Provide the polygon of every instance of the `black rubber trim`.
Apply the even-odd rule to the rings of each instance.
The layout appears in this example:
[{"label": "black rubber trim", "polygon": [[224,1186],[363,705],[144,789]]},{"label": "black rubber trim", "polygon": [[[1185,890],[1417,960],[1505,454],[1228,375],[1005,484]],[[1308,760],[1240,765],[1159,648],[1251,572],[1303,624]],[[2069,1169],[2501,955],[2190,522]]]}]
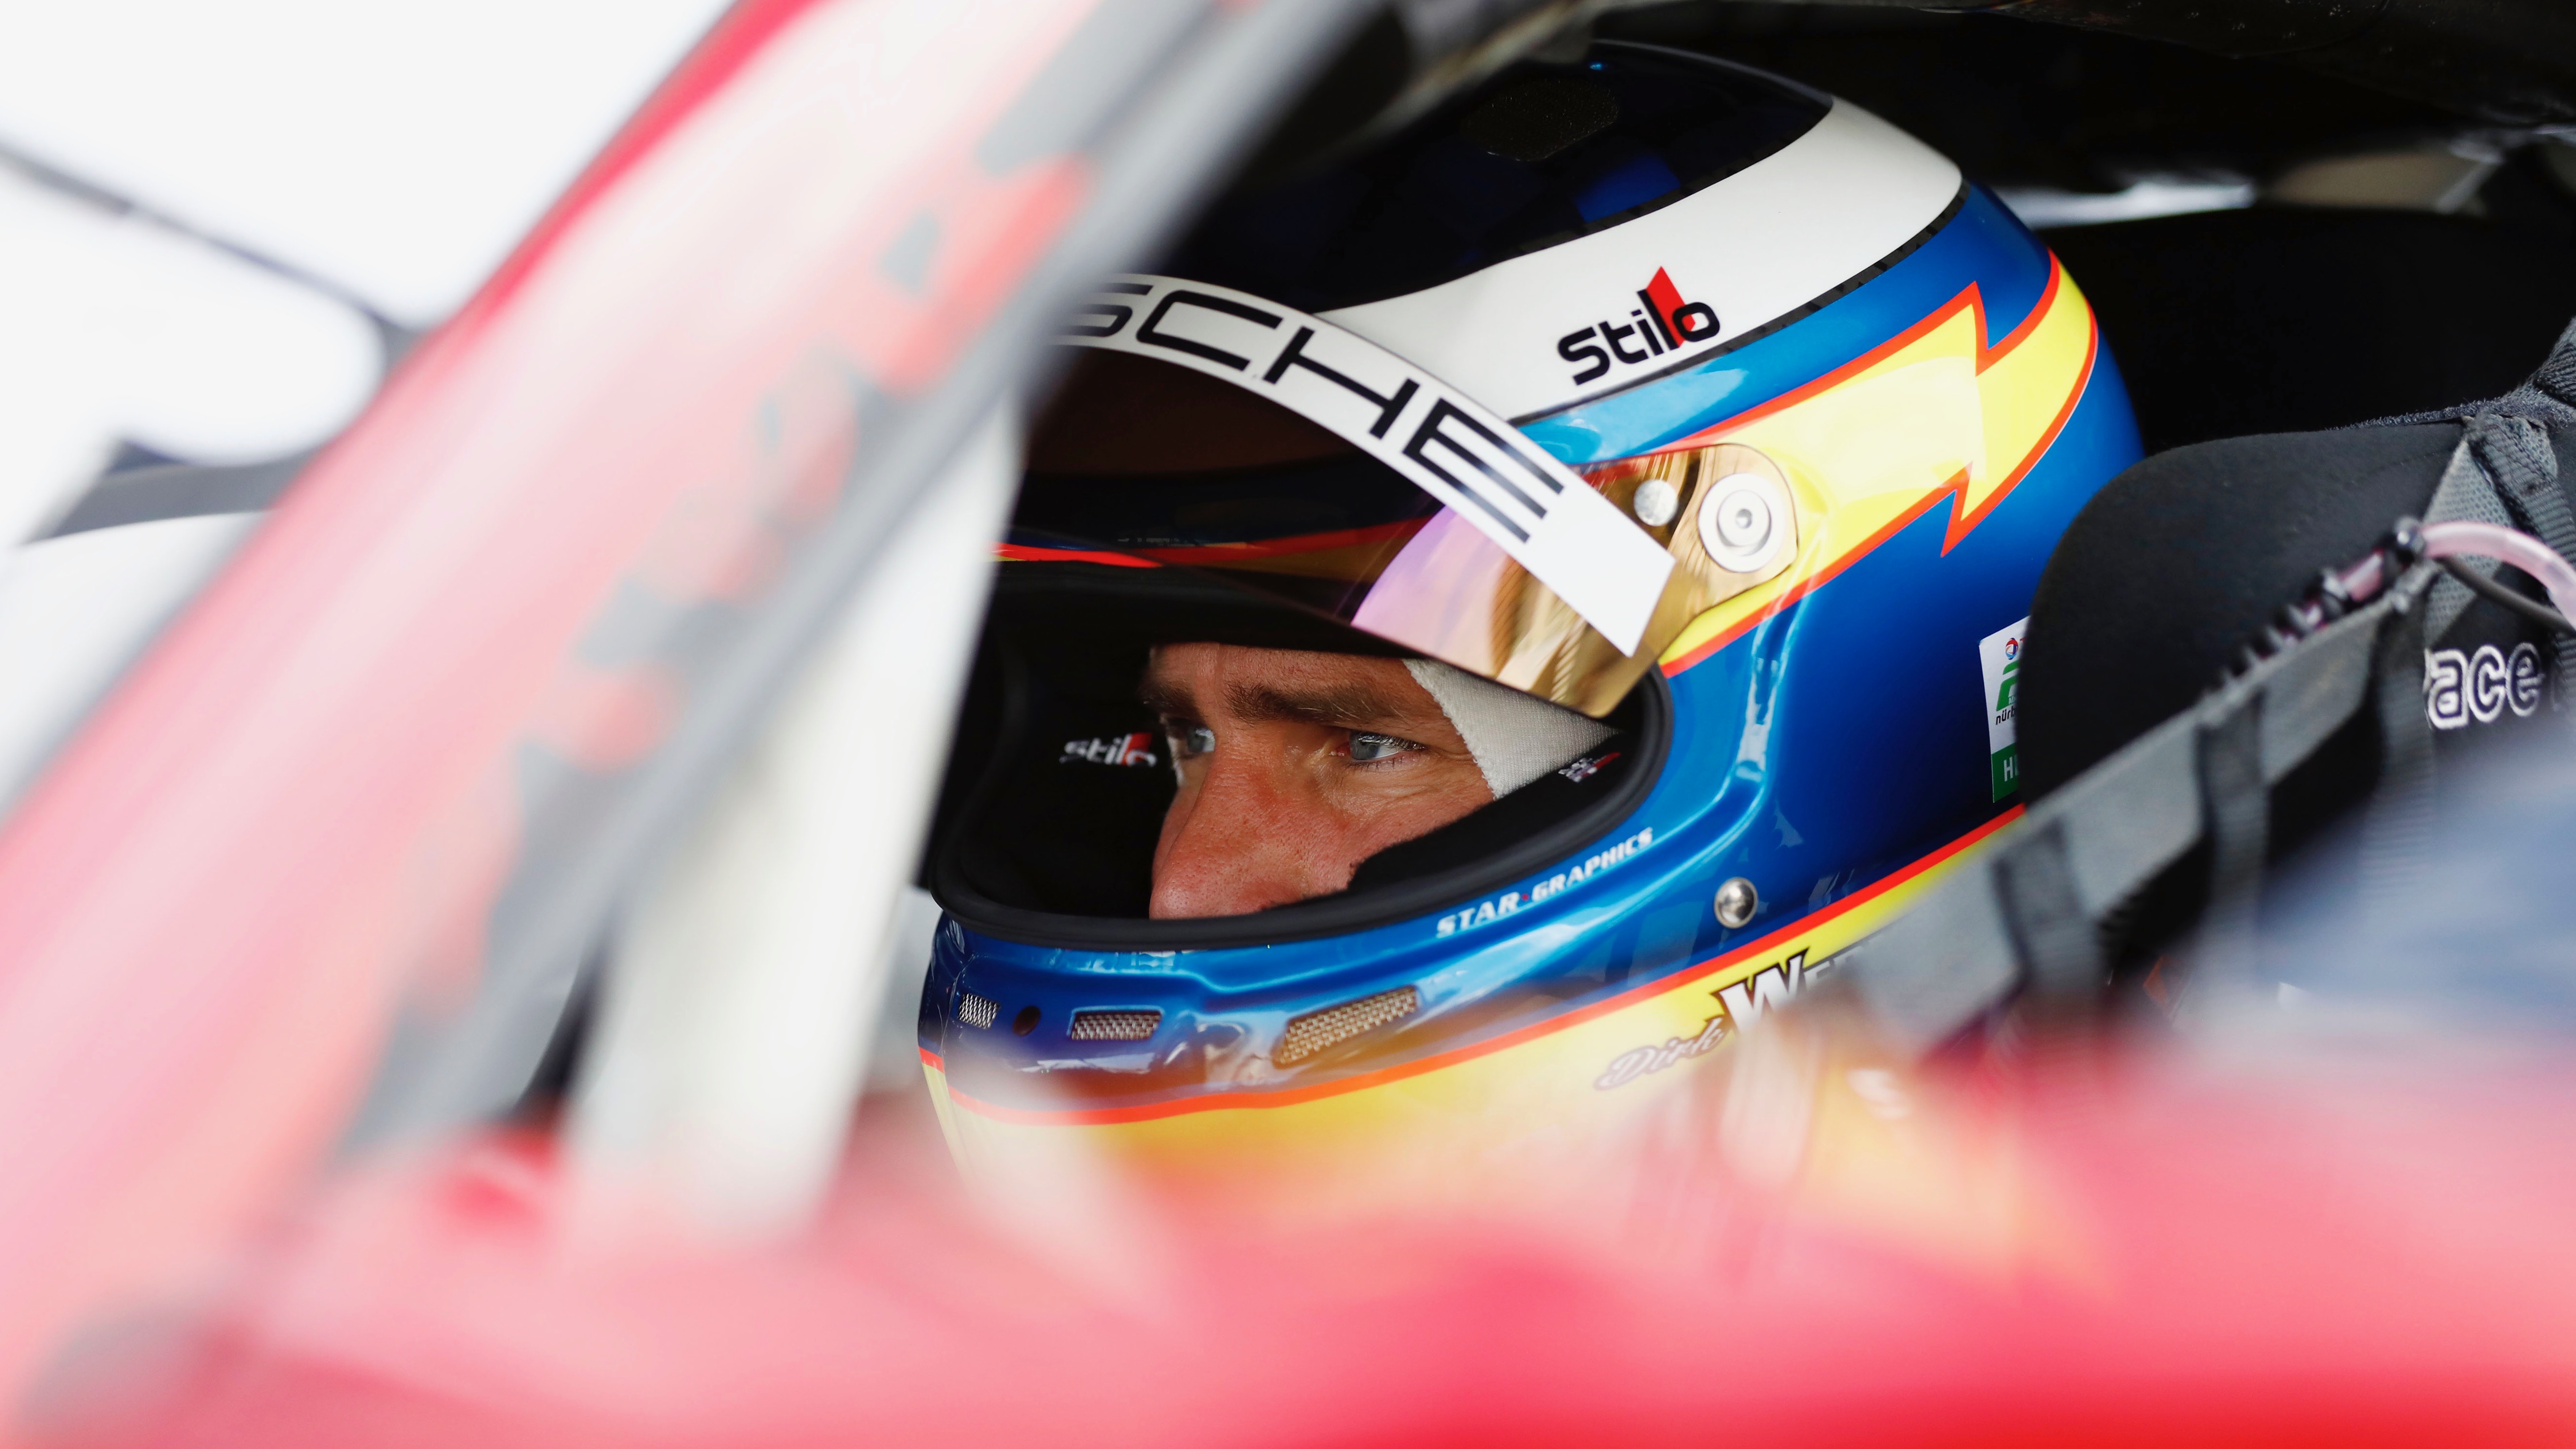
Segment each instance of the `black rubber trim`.
[{"label": "black rubber trim", "polygon": [[2559,634],[2576,634],[2576,626],[2556,609],[2518,593],[2504,584],[2481,573],[2460,558],[2444,557],[2437,561],[2447,573],[2475,594]]},{"label": "black rubber trim", "polygon": [[1639,717],[1634,738],[1638,759],[1611,794],[1588,809],[1511,846],[1479,864],[1355,894],[1336,895],[1243,916],[1164,921],[1086,917],[1025,910],[996,903],[965,884],[944,860],[933,872],[932,894],[952,918],[986,936],[1027,945],[1115,952],[1145,952],[1258,946],[1353,933],[1427,915],[1482,895],[1582,851],[1631,815],[1659,779],[1671,742],[1671,695],[1661,668],[1653,668],[1638,687]]}]

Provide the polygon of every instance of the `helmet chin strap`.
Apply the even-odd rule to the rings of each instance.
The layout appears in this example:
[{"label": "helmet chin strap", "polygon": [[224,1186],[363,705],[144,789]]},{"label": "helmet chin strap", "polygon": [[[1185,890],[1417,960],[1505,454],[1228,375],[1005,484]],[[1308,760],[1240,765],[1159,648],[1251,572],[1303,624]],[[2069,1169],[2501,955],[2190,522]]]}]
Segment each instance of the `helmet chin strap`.
[{"label": "helmet chin strap", "polygon": [[1579,713],[1437,661],[1408,658],[1406,668],[1439,705],[1464,740],[1495,798],[1500,798],[1580,757],[1616,733],[1611,727]]}]

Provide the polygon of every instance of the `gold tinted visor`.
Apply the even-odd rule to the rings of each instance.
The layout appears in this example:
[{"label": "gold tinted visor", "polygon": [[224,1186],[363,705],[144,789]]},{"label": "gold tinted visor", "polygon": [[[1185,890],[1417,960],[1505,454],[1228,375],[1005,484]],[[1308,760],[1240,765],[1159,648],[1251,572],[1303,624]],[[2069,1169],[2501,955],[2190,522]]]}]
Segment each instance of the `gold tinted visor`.
[{"label": "gold tinted visor", "polygon": [[1184,369],[1125,354],[1086,353],[1033,433],[1028,476],[1014,524],[1025,540],[1107,550],[1209,572],[1237,586],[1324,614],[1430,657],[1597,717],[1615,707],[1693,617],[1783,572],[1797,552],[1797,528],[1786,477],[1758,451],[1733,443],[1633,458],[1575,470],[1676,561],[1636,652],[1624,654],[1466,519],[1324,429],[1263,398]]}]

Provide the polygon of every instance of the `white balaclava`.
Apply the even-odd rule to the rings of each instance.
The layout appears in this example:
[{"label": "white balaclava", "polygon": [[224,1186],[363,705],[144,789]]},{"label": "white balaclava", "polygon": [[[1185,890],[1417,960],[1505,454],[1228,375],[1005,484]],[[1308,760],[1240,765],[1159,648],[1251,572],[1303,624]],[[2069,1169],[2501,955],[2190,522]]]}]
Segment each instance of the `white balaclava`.
[{"label": "white balaclava", "polygon": [[1406,668],[1439,705],[1464,740],[1496,800],[1577,759],[1616,733],[1613,729],[1589,717],[1440,662],[1408,658]]}]

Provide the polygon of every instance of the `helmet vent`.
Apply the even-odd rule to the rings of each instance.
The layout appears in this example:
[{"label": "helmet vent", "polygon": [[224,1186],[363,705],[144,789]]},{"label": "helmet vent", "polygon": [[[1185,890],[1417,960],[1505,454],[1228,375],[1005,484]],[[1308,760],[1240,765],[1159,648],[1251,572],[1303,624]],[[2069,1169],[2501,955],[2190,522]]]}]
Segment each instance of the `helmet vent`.
[{"label": "helmet vent", "polygon": [[1272,1058],[1276,1065],[1294,1064],[1377,1027],[1415,1014],[1420,1008],[1420,996],[1415,986],[1407,985],[1291,1019]]},{"label": "helmet vent", "polygon": [[1158,1008],[1137,1010],[1089,1010],[1075,1012],[1068,1035],[1075,1041],[1140,1041],[1152,1036],[1160,1024],[1162,1013]]},{"label": "helmet vent", "polygon": [[991,1027],[997,1016],[999,1008],[996,1002],[972,993],[966,993],[960,997],[957,1007],[957,1017],[971,1028],[983,1029]]},{"label": "helmet vent", "polygon": [[1492,154],[1525,164],[1540,163],[1614,125],[1621,115],[1618,101],[1607,87],[1573,78],[1542,77],[1514,86],[1468,111],[1459,122],[1459,133]]}]

